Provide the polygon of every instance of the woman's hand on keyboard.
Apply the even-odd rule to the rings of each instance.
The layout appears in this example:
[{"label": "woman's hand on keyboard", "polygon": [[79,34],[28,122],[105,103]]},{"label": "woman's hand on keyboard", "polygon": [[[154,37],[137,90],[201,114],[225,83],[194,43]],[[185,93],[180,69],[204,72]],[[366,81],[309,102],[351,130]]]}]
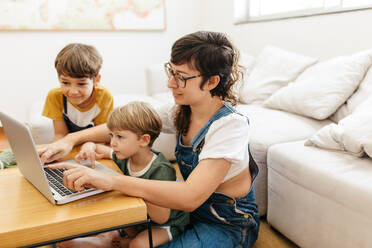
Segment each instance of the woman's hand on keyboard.
[{"label": "woman's hand on keyboard", "polygon": [[60,163],[47,166],[51,169],[66,169],[63,174],[63,182],[65,186],[73,190],[78,191],[82,190],[86,187],[91,188],[97,188],[106,191],[112,190],[113,186],[113,180],[112,178],[114,175],[107,174],[96,171],[88,167],[73,164],[65,163]]}]

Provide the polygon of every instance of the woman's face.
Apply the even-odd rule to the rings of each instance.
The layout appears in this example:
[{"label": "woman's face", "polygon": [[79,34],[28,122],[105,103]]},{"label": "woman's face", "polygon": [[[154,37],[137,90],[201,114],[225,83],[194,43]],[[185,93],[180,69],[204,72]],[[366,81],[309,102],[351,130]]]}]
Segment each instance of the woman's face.
[{"label": "woman's face", "polygon": [[208,89],[200,89],[200,85],[202,82],[202,77],[199,76],[200,72],[195,69],[190,68],[188,64],[177,65],[170,63],[170,66],[173,72],[174,73],[179,75],[178,80],[183,77],[183,78],[194,77],[186,80],[186,84],[180,83],[186,86],[183,88],[179,86],[179,83],[177,83],[174,76],[171,76],[168,81],[168,86],[172,91],[173,96],[176,104],[181,105],[192,105],[196,104],[204,99],[208,96],[210,97],[210,93]]}]

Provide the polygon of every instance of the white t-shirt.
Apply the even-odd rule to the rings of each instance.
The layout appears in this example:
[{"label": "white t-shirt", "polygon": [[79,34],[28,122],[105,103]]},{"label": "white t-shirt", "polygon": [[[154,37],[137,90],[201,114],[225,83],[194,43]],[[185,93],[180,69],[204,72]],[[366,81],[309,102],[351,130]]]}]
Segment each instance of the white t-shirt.
[{"label": "white t-shirt", "polygon": [[[224,182],[237,175],[249,165],[248,142],[249,144],[249,126],[246,117],[236,113],[232,113],[228,115],[220,118],[212,123],[205,137],[205,142],[199,157],[199,161],[206,159],[215,159],[222,158],[230,162],[231,166],[223,181]],[[163,132],[170,133],[176,133],[176,129],[173,122],[176,105],[165,105],[157,109],[163,123]]]}]

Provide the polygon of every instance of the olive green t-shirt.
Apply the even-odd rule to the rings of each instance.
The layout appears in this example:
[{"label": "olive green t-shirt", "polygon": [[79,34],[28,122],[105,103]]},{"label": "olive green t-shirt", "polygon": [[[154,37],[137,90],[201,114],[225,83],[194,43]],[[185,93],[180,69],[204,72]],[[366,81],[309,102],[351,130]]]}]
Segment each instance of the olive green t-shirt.
[{"label": "olive green t-shirt", "polygon": [[[170,162],[166,159],[162,153],[158,152],[152,150],[153,153],[157,155],[157,158],[152,162],[151,167],[139,178],[155,180],[176,181],[176,172],[174,168]],[[173,238],[179,236],[185,229],[189,222],[189,213],[187,212],[176,210],[171,209],[171,213],[167,222],[163,224],[159,224],[152,222],[152,226],[170,226],[170,230]],[[112,156],[114,161],[118,166],[124,175],[130,176],[127,165],[127,159],[121,160],[113,153]],[[142,225],[137,229],[140,231],[147,229],[147,225]]]}]

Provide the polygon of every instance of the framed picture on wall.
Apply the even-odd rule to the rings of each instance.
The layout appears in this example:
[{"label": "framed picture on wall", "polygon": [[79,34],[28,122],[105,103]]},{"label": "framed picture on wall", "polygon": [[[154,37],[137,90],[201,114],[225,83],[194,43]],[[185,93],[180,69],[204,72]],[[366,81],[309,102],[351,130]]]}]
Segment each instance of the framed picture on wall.
[{"label": "framed picture on wall", "polygon": [[165,0],[0,0],[0,31],[23,30],[55,30],[80,31],[84,30],[131,31],[160,31],[165,29]]}]

